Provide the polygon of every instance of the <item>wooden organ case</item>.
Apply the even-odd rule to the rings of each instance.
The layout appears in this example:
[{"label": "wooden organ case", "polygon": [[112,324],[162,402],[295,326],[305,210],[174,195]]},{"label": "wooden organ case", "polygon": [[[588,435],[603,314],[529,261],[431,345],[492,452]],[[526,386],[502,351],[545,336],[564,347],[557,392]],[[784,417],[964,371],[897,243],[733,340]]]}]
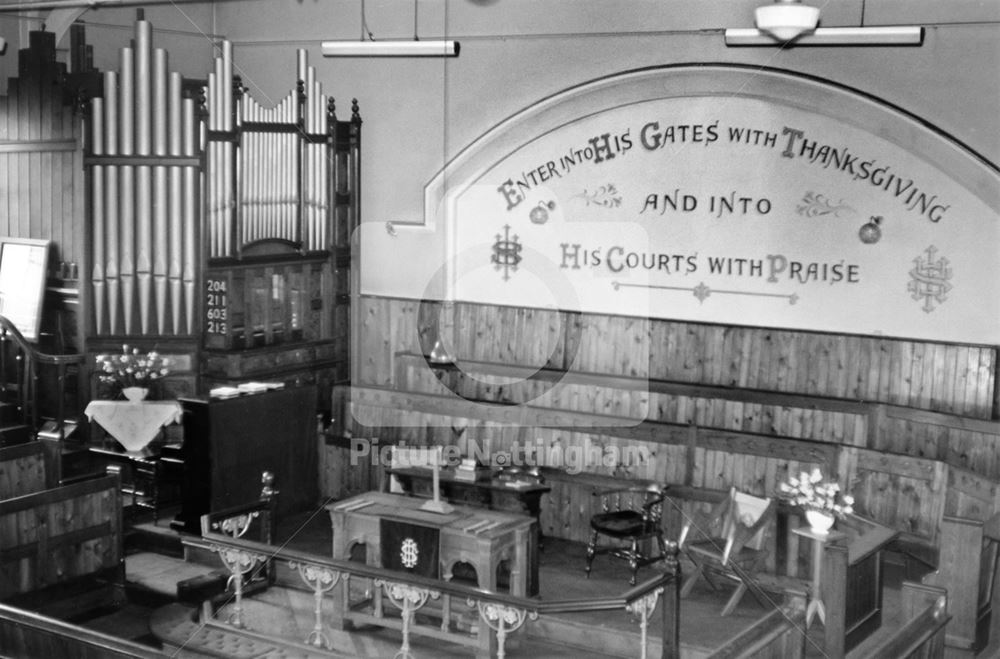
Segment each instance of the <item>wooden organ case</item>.
[{"label": "wooden organ case", "polygon": [[349,121],[337,121],[333,100],[324,95],[303,50],[298,52],[298,86],[271,109],[256,102],[232,75],[231,51],[226,42],[207,83],[208,129],[206,133],[206,222],[208,259],[204,279],[204,345],[202,375],[207,385],[229,384],[250,378],[318,383],[321,401],[328,405],[332,385],[348,381],[351,239],[358,222],[360,122],[356,100]]},{"label": "wooden organ case", "polygon": [[128,343],[144,348],[191,356],[189,370],[175,376],[167,394],[192,395],[219,385],[258,380],[317,384],[321,410],[329,406],[331,387],[349,379],[350,242],[359,217],[360,118],[355,100],[349,121],[337,120],[333,99],[325,96],[304,51],[297,52],[297,80],[291,92],[272,108],[254,101],[233,71],[232,44],[219,41],[207,80],[188,80],[169,70],[167,52],[153,46],[152,26],[140,16],[131,46],[121,49],[120,71],[106,71],[87,105],[87,142],[84,161],[88,184],[88,353],[97,353]]}]

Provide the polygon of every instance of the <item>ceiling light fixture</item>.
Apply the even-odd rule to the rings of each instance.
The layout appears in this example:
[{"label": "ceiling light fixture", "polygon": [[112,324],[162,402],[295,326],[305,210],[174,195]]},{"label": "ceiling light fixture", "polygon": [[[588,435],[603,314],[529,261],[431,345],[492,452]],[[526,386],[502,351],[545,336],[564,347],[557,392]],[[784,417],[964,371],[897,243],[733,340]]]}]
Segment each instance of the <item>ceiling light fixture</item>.
[{"label": "ceiling light fixture", "polygon": [[798,0],[778,0],[771,4],[758,7],[755,11],[755,23],[758,29],[771,35],[778,40],[785,42],[791,41],[805,33],[814,31],[817,27],[819,19],[819,8],[803,4]]},{"label": "ceiling light fixture", "polygon": [[862,27],[839,27],[819,28],[819,8],[802,4],[800,0],[776,0],[755,10],[756,29],[732,28],[725,31],[726,46],[767,46],[782,45],[805,46],[881,45],[922,45],[924,28],[915,26]]},{"label": "ceiling light fixture", "polygon": [[414,0],[414,34],[412,40],[401,40],[381,41],[375,40],[367,25],[364,0],[361,1],[361,22],[362,32],[360,41],[326,41],[321,44],[322,55],[329,57],[457,57],[460,50],[459,42],[452,40],[420,40],[418,36],[418,9],[417,0]]}]

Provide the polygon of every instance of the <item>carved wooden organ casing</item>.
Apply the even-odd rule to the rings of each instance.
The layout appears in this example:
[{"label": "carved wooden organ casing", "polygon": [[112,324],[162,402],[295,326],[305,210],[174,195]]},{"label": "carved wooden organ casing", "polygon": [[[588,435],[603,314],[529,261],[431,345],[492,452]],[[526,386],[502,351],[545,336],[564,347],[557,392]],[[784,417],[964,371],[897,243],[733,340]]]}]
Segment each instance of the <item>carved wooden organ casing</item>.
[{"label": "carved wooden organ casing", "polygon": [[333,99],[325,96],[304,51],[297,52],[296,78],[288,95],[272,107],[257,102],[234,74],[231,42],[219,42],[206,80],[189,80],[170,70],[167,52],[154,47],[150,23],[138,20],[132,45],[121,49],[119,70],[103,73],[103,91],[89,99],[85,164],[88,175],[89,243],[89,350],[125,342],[192,354],[191,374],[201,379],[199,390],[220,383],[262,379],[340,382],[348,378],[350,243],[359,215],[360,115],[354,101],[349,121],[337,121]]}]

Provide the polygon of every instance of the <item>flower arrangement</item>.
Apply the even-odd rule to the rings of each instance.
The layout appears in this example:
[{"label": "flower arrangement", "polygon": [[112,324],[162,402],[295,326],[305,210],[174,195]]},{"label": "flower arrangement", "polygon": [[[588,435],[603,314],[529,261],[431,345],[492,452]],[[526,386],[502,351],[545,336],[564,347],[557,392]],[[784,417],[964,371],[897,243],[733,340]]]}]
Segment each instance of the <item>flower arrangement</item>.
[{"label": "flower arrangement", "polygon": [[791,504],[799,506],[808,511],[812,510],[839,516],[847,515],[853,512],[854,497],[847,495],[840,496],[840,486],[834,481],[825,481],[819,469],[815,468],[811,473],[801,472],[798,478],[790,477],[787,482],[782,482],[779,486],[779,491],[782,497],[788,500]]},{"label": "flower arrangement", "polygon": [[137,348],[130,348],[128,344],[123,344],[121,354],[99,354],[96,358],[96,366],[99,372],[99,380],[120,390],[131,387],[148,387],[156,381],[169,373],[169,360],[155,351],[143,353]]}]

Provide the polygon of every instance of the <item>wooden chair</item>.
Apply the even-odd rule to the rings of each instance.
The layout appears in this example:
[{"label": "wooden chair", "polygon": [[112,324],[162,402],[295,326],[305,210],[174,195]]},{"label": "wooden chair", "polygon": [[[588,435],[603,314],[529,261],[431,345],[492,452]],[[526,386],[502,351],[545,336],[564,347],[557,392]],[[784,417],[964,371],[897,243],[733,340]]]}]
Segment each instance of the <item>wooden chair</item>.
[{"label": "wooden chair", "polygon": [[[602,512],[592,516],[590,523],[592,534],[587,550],[586,573],[589,578],[594,557],[598,554],[610,554],[628,561],[631,571],[630,585],[635,585],[637,572],[639,568],[665,558],[667,552],[661,523],[662,507],[667,487],[659,484],[638,484],[628,487],[598,492],[593,496],[600,496]],[[598,548],[598,538],[603,535],[619,543],[611,546]],[[657,544],[655,548],[648,546],[653,542]]]},{"label": "wooden chair", "polygon": [[[704,527],[695,526],[693,520],[689,519],[682,529],[678,544],[694,564],[694,569],[685,579],[681,589],[681,597],[687,596],[698,579],[703,576],[714,589],[718,588],[712,577],[716,574],[738,583],[720,615],[729,615],[749,589],[759,599],[766,600],[765,594],[754,581],[754,575],[763,566],[768,554],[764,544],[769,526],[776,518],[776,499],[762,498],[743,493],[731,488],[729,495],[713,509]],[[693,527],[707,537],[689,542],[688,537]]]}]

